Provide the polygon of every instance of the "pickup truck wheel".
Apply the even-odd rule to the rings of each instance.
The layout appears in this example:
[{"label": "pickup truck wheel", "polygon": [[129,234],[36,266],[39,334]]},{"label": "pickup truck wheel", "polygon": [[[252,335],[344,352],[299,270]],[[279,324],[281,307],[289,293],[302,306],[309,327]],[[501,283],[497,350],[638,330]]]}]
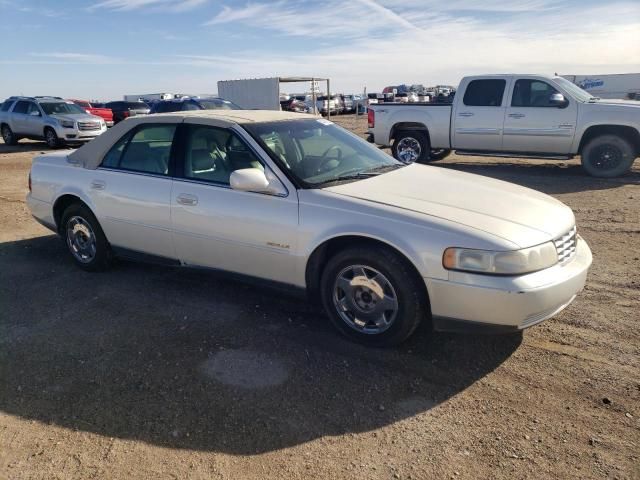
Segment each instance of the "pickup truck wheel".
[{"label": "pickup truck wheel", "polygon": [[405,260],[393,251],[380,247],[352,248],[340,252],[331,258],[323,272],[321,282],[321,296],[324,307],[335,327],[342,333],[351,339],[371,346],[389,346],[399,344],[410,336],[428,314],[427,302],[423,284]]},{"label": "pickup truck wheel", "polygon": [[112,256],[111,250],[107,240],[97,220],[87,206],[79,204],[73,204],[64,211],[62,218],[60,232],[76,264],[81,268],[87,271],[101,271],[107,269],[111,262]]},{"label": "pickup truck wheel", "polygon": [[48,147],[54,149],[58,147],[59,147],[60,143],[57,135],[55,131],[51,128],[46,128],[44,132],[45,141]]},{"label": "pickup truck wheel", "polygon": [[625,139],[616,135],[601,135],[589,141],[582,151],[581,158],[582,166],[587,173],[592,176],[608,178],[622,175],[630,169],[637,155],[632,144]]},{"label": "pickup truck wheel", "polygon": [[452,150],[446,149],[432,149],[429,156],[429,160],[432,161],[442,160],[443,159],[450,155],[451,151]]},{"label": "pickup truck wheel", "polygon": [[430,160],[429,156],[430,150],[429,142],[427,136],[423,132],[417,131],[403,131],[397,135],[392,146],[392,154],[394,158],[406,164],[416,163],[426,163]]},{"label": "pickup truck wheel", "polygon": [[13,145],[17,144],[18,139],[17,139],[8,125],[3,125],[1,131],[4,143],[7,145]]}]

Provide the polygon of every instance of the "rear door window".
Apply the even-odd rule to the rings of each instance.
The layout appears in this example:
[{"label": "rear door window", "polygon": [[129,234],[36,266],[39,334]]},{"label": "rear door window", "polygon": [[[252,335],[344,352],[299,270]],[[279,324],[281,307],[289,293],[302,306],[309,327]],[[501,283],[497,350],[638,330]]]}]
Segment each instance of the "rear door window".
[{"label": "rear door window", "polygon": [[0,111],[9,111],[9,110],[14,102],[13,100],[8,100],[4,102],[0,108]]},{"label": "rear door window", "polygon": [[18,101],[16,105],[13,110],[13,114],[14,113],[26,114],[28,110],[30,102],[26,101]]},{"label": "rear door window", "polygon": [[502,79],[483,79],[481,80],[472,80],[467,86],[463,100],[464,105],[469,106],[478,106],[501,107],[504,92],[506,85],[506,80]]},{"label": "rear door window", "polygon": [[104,158],[101,166],[109,168],[159,175],[168,175],[170,154],[176,129],[176,124],[147,124],[139,127],[132,132],[129,132],[124,136],[112,147]]}]

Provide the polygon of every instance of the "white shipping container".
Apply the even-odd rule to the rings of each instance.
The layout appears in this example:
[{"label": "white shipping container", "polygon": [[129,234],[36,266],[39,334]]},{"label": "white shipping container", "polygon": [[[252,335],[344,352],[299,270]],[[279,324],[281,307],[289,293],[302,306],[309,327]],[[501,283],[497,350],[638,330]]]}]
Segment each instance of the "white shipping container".
[{"label": "white shipping container", "polygon": [[233,102],[244,109],[280,110],[280,105],[279,101],[280,95],[280,80],[277,76],[270,78],[265,78],[232,80],[218,81],[218,95],[223,98]]},{"label": "white shipping container", "polygon": [[630,73],[628,74],[585,75],[563,75],[564,78],[572,82],[595,97],[599,97],[605,99],[636,99],[640,100],[640,73]]}]

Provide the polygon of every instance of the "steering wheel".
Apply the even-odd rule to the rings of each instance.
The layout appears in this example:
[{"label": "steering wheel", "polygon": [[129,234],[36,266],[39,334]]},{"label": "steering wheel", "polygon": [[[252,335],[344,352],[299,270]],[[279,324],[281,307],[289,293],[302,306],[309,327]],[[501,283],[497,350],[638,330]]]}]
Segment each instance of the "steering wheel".
[{"label": "steering wheel", "polygon": [[[322,173],[327,165],[330,161],[334,160],[338,161],[338,167],[341,162],[343,153],[338,145],[332,145],[322,154],[321,158],[321,162],[317,170],[319,174]],[[336,151],[337,157],[328,157],[329,152],[335,149]]]}]

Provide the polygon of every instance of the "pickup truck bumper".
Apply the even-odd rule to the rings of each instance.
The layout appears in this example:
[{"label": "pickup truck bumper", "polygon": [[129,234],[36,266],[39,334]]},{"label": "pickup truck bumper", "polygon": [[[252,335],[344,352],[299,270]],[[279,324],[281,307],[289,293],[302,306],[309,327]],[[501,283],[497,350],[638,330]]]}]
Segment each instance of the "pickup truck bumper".
[{"label": "pickup truck bumper", "polygon": [[424,278],[430,296],[434,330],[451,331],[472,333],[485,332],[495,333],[519,331],[539,323],[557,314],[571,303],[584,286],[589,268],[592,262],[592,254],[585,241],[578,237],[576,255],[568,263],[559,265],[537,272],[516,277],[502,277],[450,272],[450,281]]}]

